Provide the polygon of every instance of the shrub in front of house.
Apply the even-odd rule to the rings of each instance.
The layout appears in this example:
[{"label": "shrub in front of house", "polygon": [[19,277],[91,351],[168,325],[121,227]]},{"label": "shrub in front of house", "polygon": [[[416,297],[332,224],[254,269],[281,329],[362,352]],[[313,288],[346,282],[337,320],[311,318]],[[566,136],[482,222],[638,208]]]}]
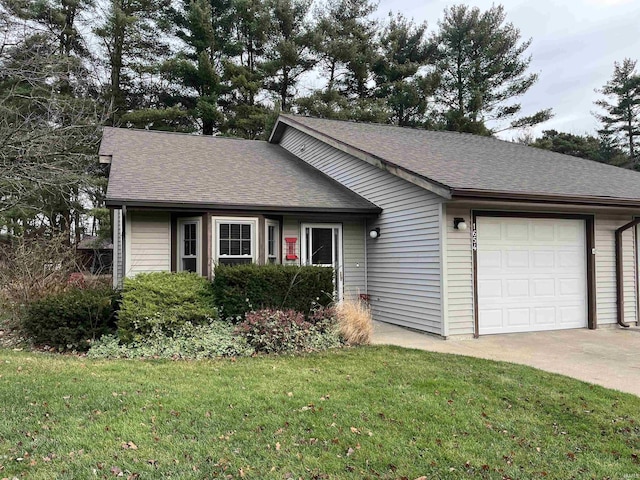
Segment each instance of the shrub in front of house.
[{"label": "shrub in front of house", "polygon": [[258,265],[249,264],[233,266],[219,265],[215,268],[213,286],[221,317],[242,321],[245,313],[252,310],[268,308],[286,310],[292,309],[307,315],[314,307],[329,305],[333,300],[333,272],[331,268],[312,266]]},{"label": "shrub in front of house", "polygon": [[119,296],[117,292],[108,287],[98,285],[90,288],[72,288],[43,298],[32,302],[28,305],[21,321],[22,327],[36,345],[53,347],[59,350],[70,350],[85,351],[90,347],[91,341],[115,331],[115,313]]},{"label": "shrub in front of house", "polygon": [[246,339],[247,343],[259,353],[280,353],[315,350],[321,350],[339,346],[341,344],[335,322],[332,318],[316,318],[316,324],[306,320],[302,313],[290,310],[263,309],[246,313],[245,320],[237,325],[235,332]]},{"label": "shrub in front of house", "polygon": [[207,324],[213,319],[218,318],[212,284],[207,279],[195,273],[183,272],[179,273],[163,272],[139,274],[132,278],[126,278],[124,282],[121,305],[117,320],[118,336],[126,344],[150,334],[156,328],[170,335],[189,322],[193,325]]}]

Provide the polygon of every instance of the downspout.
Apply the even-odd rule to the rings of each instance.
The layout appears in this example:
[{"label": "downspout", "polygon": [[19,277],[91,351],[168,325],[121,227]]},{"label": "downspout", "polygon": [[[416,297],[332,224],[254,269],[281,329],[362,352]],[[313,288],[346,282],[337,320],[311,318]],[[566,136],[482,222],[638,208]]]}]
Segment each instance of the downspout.
[{"label": "downspout", "polygon": [[622,236],[623,232],[639,224],[640,224],[640,218],[637,218],[632,221],[618,228],[615,232],[615,250],[616,272],[616,290],[617,312],[617,324],[628,329],[630,325],[624,321],[624,299],[623,276],[623,261],[622,257],[623,253],[622,242]]}]

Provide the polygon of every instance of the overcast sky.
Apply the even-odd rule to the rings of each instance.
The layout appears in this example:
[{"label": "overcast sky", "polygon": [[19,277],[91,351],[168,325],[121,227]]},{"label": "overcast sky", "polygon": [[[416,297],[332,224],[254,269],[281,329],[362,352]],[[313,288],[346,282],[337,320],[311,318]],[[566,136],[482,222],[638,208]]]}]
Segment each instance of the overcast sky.
[{"label": "overcast sky", "polygon": [[593,90],[602,87],[612,75],[614,62],[629,58],[640,61],[640,0],[505,0],[501,2],[488,0],[471,0],[454,2],[445,0],[380,0],[378,15],[385,18],[389,11],[399,12],[418,21],[428,21],[430,31],[434,30],[445,8],[454,4],[464,3],[487,10],[495,3],[504,5],[508,21],[519,27],[523,39],[533,38],[529,49],[532,59],[529,71],[539,73],[539,80],[521,99],[524,114],[529,114],[544,108],[552,107],[555,117],[535,129],[532,133],[539,135],[542,130],[553,129],[577,134],[594,133],[598,125],[591,113],[594,109],[593,101],[600,97]]}]

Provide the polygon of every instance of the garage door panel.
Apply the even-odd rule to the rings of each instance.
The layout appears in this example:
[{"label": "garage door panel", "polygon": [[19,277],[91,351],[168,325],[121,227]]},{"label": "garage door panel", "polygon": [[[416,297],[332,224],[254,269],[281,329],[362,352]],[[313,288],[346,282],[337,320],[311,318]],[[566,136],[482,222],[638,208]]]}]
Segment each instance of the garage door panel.
[{"label": "garage door panel", "polygon": [[504,252],[503,254],[506,258],[505,264],[507,268],[513,268],[518,269],[529,266],[529,256],[530,252],[526,250],[517,250],[513,250]]},{"label": "garage door panel", "polygon": [[535,307],[533,310],[533,323],[538,326],[554,326],[556,323],[556,309],[553,307]]},{"label": "garage door panel", "polygon": [[486,309],[481,312],[479,321],[488,329],[501,329],[503,324],[502,317],[503,313],[502,309]]},{"label": "garage door panel", "polygon": [[566,222],[561,223],[557,225],[557,237],[558,241],[571,244],[582,243],[584,242],[584,226],[583,222],[574,221],[574,223]]},{"label": "garage door panel", "polygon": [[574,268],[581,271],[583,269],[585,261],[585,255],[584,251],[568,251],[564,251],[558,252],[558,264],[560,268]]},{"label": "garage door panel", "polygon": [[506,326],[518,328],[528,326],[530,325],[530,308],[508,308],[506,314]]},{"label": "garage door panel", "polygon": [[478,265],[485,269],[502,269],[502,252],[498,250],[489,250],[483,253],[482,258],[478,257]]},{"label": "garage door panel", "polygon": [[556,290],[555,281],[552,279],[544,278],[542,279],[533,279],[533,295],[537,297],[543,297],[554,296]]},{"label": "garage door panel", "polygon": [[582,278],[560,278],[557,282],[559,287],[557,292],[559,296],[573,296],[578,298],[582,298],[582,291],[584,288],[584,282]]},{"label": "garage door panel", "polygon": [[581,306],[568,306],[559,308],[560,318],[559,320],[561,324],[566,325],[574,325],[581,322],[581,321],[584,316],[584,312]]},{"label": "garage door panel", "polygon": [[529,228],[527,222],[520,222],[514,221],[503,226],[503,230],[504,234],[502,238],[509,241],[527,240],[529,237]]},{"label": "garage door panel", "polygon": [[491,299],[499,299],[503,297],[502,290],[502,280],[498,279],[493,280],[487,280],[482,282],[478,284],[479,297],[480,297],[486,300]]},{"label": "garage door panel", "polygon": [[587,322],[585,232],[585,222],[581,220],[551,219],[495,218],[479,217],[476,221],[478,239],[477,262],[479,334],[518,332],[585,327]]},{"label": "garage door panel", "polygon": [[507,280],[507,297],[530,297],[530,284],[529,279],[525,278],[523,279],[515,279]]},{"label": "garage door panel", "polygon": [[532,262],[532,267],[539,269],[544,269],[553,268],[556,263],[555,258],[555,252],[548,250],[535,250],[531,252]]},{"label": "garage door panel", "polygon": [[554,238],[554,225],[545,224],[540,225],[533,225],[533,239],[540,241],[546,241]]}]

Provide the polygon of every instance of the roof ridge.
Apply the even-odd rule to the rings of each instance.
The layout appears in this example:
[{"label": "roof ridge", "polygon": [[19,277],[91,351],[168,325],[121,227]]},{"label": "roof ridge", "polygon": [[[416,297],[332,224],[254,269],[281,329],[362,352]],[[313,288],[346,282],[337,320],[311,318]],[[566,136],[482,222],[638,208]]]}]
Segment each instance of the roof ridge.
[{"label": "roof ridge", "polygon": [[264,140],[256,139],[248,139],[240,137],[217,135],[205,135],[201,133],[194,133],[158,130],[153,130],[138,128],[103,126],[103,130],[108,129],[114,131],[124,131],[138,133],[145,133],[160,134],[173,135],[187,137],[200,138],[217,139],[236,140],[256,142],[262,142],[269,143]]},{"label": "roof ridge", "polygon": [[[636,172],[636,170],[629,169],[591,159],[568,154],[508,140],[492,136],[481,135],[468,132],[461,132],[455,131],[430,129],[422,127],[404,126],[374,122],[366,122],[355,120],[348,120],[325,118],[315,117],[307,115],[287,114],[282,114],[283,117],[300,118],[358,125],[366,125],[383,128],[393,127],[402,131],[423,132],[438,134],[445,136],[456,134],[473,138],[491,140],[519,148],[528,149],[533,149],[564,158],[572,159],[613,168],[617,170],[621,169]],[[336,137],[326,132],[320,132],[336,141]],[[373,153],[368,147],[365,151],[372,155],[378,155]]]}]

